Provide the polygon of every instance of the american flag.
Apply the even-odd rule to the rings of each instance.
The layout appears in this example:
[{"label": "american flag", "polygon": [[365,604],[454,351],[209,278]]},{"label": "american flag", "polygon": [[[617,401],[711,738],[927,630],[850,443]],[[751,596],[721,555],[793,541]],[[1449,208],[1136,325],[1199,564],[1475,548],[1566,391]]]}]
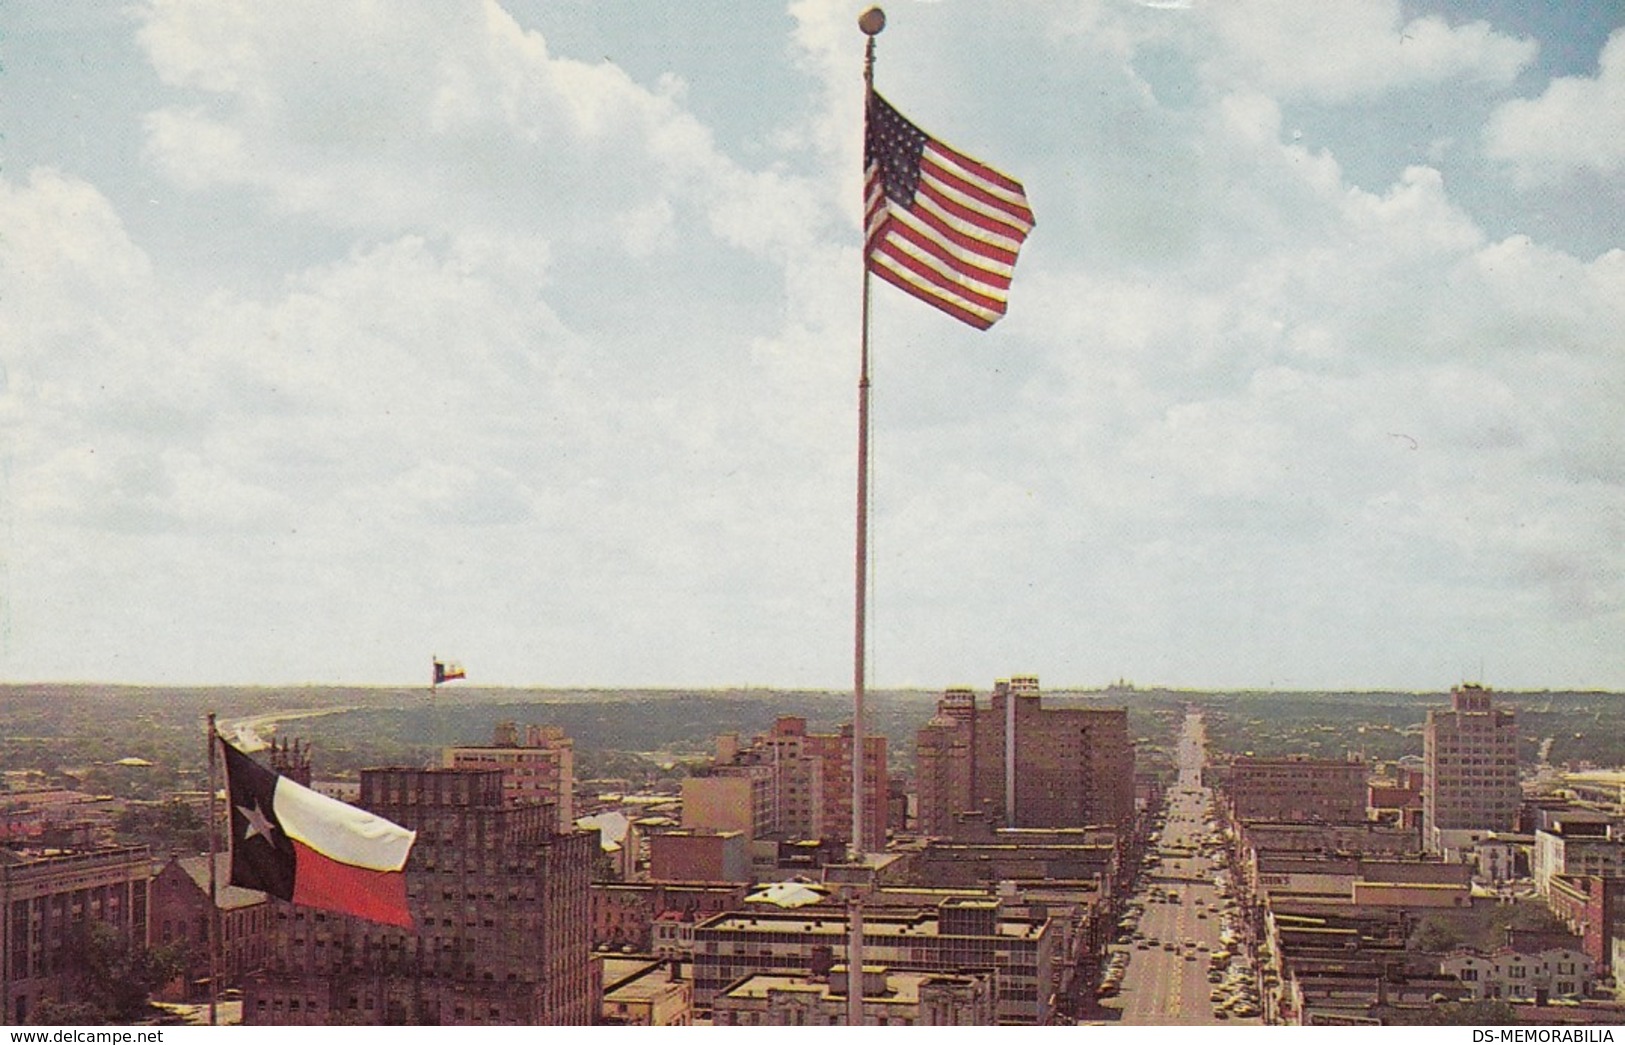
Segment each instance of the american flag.
[{"label": "american flag", "polygon": [[866,251],[868,271],[977,329],[986,329],[1004,315],[1017,250],[1035,223],[1021,183],[932,139],[871,90],[866,121]]}]

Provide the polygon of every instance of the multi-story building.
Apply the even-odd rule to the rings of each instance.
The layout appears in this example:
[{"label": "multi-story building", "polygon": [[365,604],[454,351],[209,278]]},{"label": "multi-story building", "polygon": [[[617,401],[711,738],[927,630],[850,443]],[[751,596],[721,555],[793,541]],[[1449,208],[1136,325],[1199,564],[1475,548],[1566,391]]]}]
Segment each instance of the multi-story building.
[{"label": "multi-story building", "polygon": [[[823,839],[850,843],[852,839],[854,733],[851,724],[845,724],[834,734],[806,734],[809,755],[821,762],[818,805]],[[888,802],[887,741],[883,735],[866,735],[861,769],[863,780],[863,851],[878,852],[885,849],[889,814]],[[774,728],[776,733],[788,722],[799,721],[782,717]]]},{"label": "multi-story building", "polygon": [[[205,993],[211,972],[208,946],[209,890],[208,855],[186,857],[172,856],[152,879],[150,890],[150,937],[153,944],[168,945],[179,941],[187,944],[187,970],[177,995],[187,999]],[[220,987],[239,988],[247,974],[259,968],[269,952],[271,909],[267,895],[259,891],[230,885],[230,854],[217,855],[215,880],[220,934]]]},{"label": "multi-story building", "polygon": [[765,765],[731,763],[713,766],[681,780],[682,828],[686,830],[739,832],[750,840],[766,838],[776,833],[778,820],[774,769]]},{"label": "multi-story building", "polygon": [[[850,724],[831,734],[808,733],[805,718],[781,715],[770,732],[741,747],[734,733],[720,738],[713,766],[683,781],[683,824],[684,828],[745,831],[751,839],[815,839],[847,843],[851,842],[853,734]],[[863,762],[865,851],[876,852],[884,849],[888,824],[886,740],[883,736],[866,736]]]},{"label": "multi-story building", "polygon": [[1538,894],[1544,897],[1549,894],[1553,875],[1593,876],[1611,878],[1625,875],[1625,835],[1606,822],[1556,819],[1549,827],[1535,831],[1531,859],[1531,872]]},{"label": "multi-story building", "polygon": [[447,768],[500,768],[504,774],[504,793],[510,804],[546,804],[556,809],[558,831],[568,831],[574,823],[574,762],[573,741],[557,726],[527,725],[522,735],[514,722],[502,722],[496,726],[492,745],[486,746],[455,746],[444,749],[442,763]]},{"label": "multi-story building", "polygon": [[1367,819],[1367,764],[1355,759],[1325,759],[1294,755],[1283,757],[1236,756],[1229,765],[1224,790],[1234,820],[1338,822],[1359,822]]},{"label": "multi-story building", "polygon": [[[955,974],[897,971],[882,966],[866,965],[862,973],[864,1024],[868,1026],[982,1026],[995,1024],[991,973]],[[718,1026],[846,1026],[850,978],[845,965],[838,965],[822,976],[811,972],[747,974],[713,999],[713,1023]]]},{"label": "multi-story building", "polygon": [[364,769],[360,806],[418,832],[405,870],[407,894],[416,927],[413,931],[276,902],[271,951],[263,971],[249,977],[244,999],[245,1024],[309,1024],[313,1023],[578,1025],[591,1023],[597,1011],[590,947],[590,878],[598,837],[595,831],[559,832],[552,805],[505,802],[503,773],[500,769]]},{"label": "multi-story building", "polygon": [[1593,968],[1606,976],[1611,965],[1611,940],[1625,937],[1625,877],[1577,876],[1553,874],[1547,884],[1547,905],[1581,942],[1581,949],[1592,959]]},{"label": "multi-story building", "polygon": [[273,738],[268,754],[269,763],[272,770],[306,787],[311,787],[313,771],[311,747],[300,738]]},{"label": "multi-story building", "polygon": [[127,940],[143,946],[147,945],[151,862],[147,846],[115,846],[70,852],[0,851],[0,1023],[24,1024],[43,1001],[70,1001],[71,971],[63,955],[76,933],[97,922],[110,926]]},{"label": "multi-story building", "polygon": [[917,735],[918,817],[923,834],[952,834],[958,817],[967,812],[981,813],[989,822],[1014,827],[1076,827],[1098,824],[1127,824],[1134,816],[1134,757],[1125,708],[1044,708],[1037,677],[1026,676],[997,681],[987,707],[976,707],[974,694],[960,688],[946,691],[932,720]]},{"label": "multi-story building", "polygon": [[1432,851],[1462,850],[1488,832],[1514,829],[1521,799],[1518,772],[1516,713],[1511,709],[1494,707],[1490,691],[1476,684],[1463,684],[1452,691],[1450,710],[1429,710],[1424,730],[1423,814],[1428,846]]},{"label": "multi-story building", "polygon": [[[807,733],[805,720],[796,716],[780,716],[769,733],[756,738],[750,747],[737,752],[732,760],[753,758],[771,768],[774,794],[774,822],[770,831],[784,839],[817,840],[833,837],[826,822],[825,759]],[[851,834],[847,829],[839,836],[845,838]],[[848,796],[846,809],[851,809]]]},{"label": "multi-story building", "polygon": [[696,831],[683,829],[650,836],[649,879],[656,882],[747,882],[750,878],[750,859],[744,834],[737,831]]},{"label": "multi-story building", "polygon": [[[1047,917],[1016,916],[1003,911],[997,898],[951,898],[927,908],[865,912],[863,963],[897,970],[943,972],[992,971],[997,990],[996,1021],[1002,1024],[1047,1024],[1052,1022],[1057,933],[1053,922]],[[738,980],[751,974],[814,970],[847,960],[848,931],[844,908],[814,906],[788,910],[733,911],[709,918],[695,927],[694,973],[696,1005],[703,1009]]]},{"label": "multi-story building", "polygon": [[916,830],[920,835],[949,836],[954,833],[954,819],[957,814],[979,808],[975,793],[975,693],[970,688],[945,689],[936,713],[916,734]]}]

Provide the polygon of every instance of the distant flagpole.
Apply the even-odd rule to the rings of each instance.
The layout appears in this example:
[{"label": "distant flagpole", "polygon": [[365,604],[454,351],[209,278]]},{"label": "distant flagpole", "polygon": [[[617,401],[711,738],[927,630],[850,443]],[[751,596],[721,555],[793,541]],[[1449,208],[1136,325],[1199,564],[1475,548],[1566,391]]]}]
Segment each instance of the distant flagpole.
[{"label": "distant flagpole", "polygon": [[216,740],[216,714],[212,711],[207,714],[208,772],[208,787],[209,899],[208,923],[209,973],[209,1025],[216,1026],[219,994],[220,956],[220,938],[217,869],[218,844],[216,835],[218,823],[218,746]]}]

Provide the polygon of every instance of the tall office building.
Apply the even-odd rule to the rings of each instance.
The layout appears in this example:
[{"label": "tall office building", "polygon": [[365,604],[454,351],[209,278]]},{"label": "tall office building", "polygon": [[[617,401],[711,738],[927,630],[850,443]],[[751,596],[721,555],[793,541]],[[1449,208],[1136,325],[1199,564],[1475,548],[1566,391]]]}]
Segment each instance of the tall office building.
[{"label": "tall office building", "polygon": [[936,715],[916,734],[917,811],[922,834],[951,835],[956,819],[967,813],[979,814],[985,823],[1014,827],[1071,827],[1123,823],[1132,817],[1134,806],[1134,759],[1125,708],[1044,708],[1037,677],[1027,676],[997,681],[987,707],[978,707],[973,692],[958,688],[945,691]]},{"label": "tall office building", "polygon": [[1433,709],[1428,712],[1424,733],[1423,817],[1428,848],[1433,851],[1459,848],[1487,831],[1508,831],[1514,827],[1521,798],[1518,771],[1516,715],[1511,708],[1494,708],[1490,691],[1477,684],[1463,684],[1452,691],[1450,710]]},{"label": "tall office building", "polygon": [[509,804],[551,804],[556,810],[558,831],[569,831],[574,825],[573,789],[574,785],[573,741],[559,726],[527,725],[522,734],[514,722],[501,722],[495,727],[493,743],[487,746],[473,745],[447,747],[443,753],[442,765],[448,768],[500,768],[504,774],[504,793]]},{"label": "tall office building", "polygon": [[364,769],[359,805],[419,833],[404,872],[415,927],[412,931],[276,901],[269,956],[262,972],[249,978],[244,999],[245,1024],[458,1024],[579,1025],[592,1023],[596,1005],[591,974],[591,870],[598,843],[597,832],[557,832],[553,805],[505,803],[503,773],[496,769]]},{"label": "tall office building", "polygon": [[976,712],[974,691],[968,688],[949,688],[939,701],[936,715],[916,733],[916,829],[919,834],[945,836],[954,833],[953,814],[976,808],[974,722]]},{"label": "tall office building", "polygon": [[[744,831],[754,838],[817,839],[847,843],[851,840],[853,731],[849,723],[832,734],[808,733],[805,718],[780,715],[770,733],[755,737],[750,744],[741,746],[733,733],[719,738],[717,758],[704,773],[684,781],[684,828]],[[884,849],[888,825],[886,739],[881,735],[866,736],[862,765],[865,806],[864,827],[866,852]]]}]

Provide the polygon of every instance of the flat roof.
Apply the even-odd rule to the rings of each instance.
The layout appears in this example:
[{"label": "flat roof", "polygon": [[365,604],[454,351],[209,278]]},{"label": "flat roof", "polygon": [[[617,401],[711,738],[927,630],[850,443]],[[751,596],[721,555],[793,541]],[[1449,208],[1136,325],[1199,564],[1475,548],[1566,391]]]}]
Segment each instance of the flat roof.
[{"label": "flat roof", "polygon": [[[843,910],[829,908],[825,914],[803,907],[794,913],[771,910],[759,912],[726,912],[713,916],[700,924],[699,929],[744,932],[764,932],[771,931],[829,935],[845,939],[847,923]],[[893,936],[897,937],[942,936],[962,938],[970,934],[941,932],[936,911],[905,914],[882,911],[866,911],[864,919],[865,936]],[[1016,939],[1038,938],[1048,921],[1005,915],[995,922],[995,935]]]}]

